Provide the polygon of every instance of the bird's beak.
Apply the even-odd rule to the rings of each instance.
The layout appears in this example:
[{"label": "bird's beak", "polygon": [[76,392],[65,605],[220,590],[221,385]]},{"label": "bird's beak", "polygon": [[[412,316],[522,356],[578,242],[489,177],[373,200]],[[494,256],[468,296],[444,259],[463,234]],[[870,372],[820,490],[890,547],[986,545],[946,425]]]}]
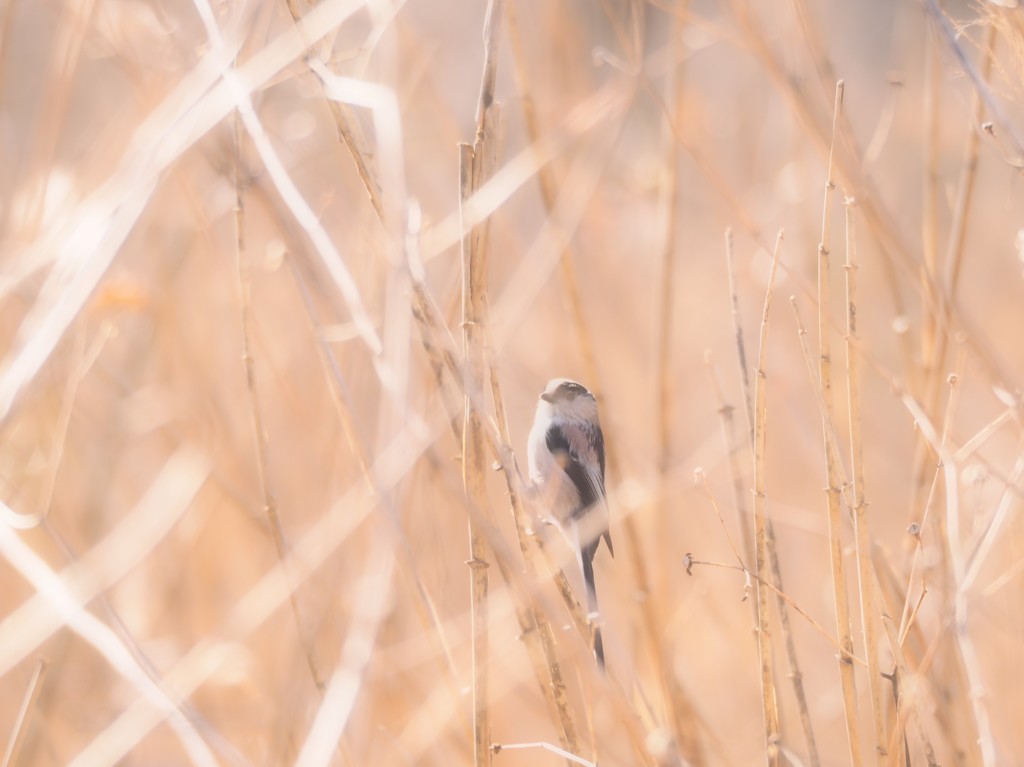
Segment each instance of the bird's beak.
[{"label": "bird's beak", "polygon": [[540,399],[544,401],[549,403],[553,403],[554,399],[552,395],[546,392],[540,395]]}]

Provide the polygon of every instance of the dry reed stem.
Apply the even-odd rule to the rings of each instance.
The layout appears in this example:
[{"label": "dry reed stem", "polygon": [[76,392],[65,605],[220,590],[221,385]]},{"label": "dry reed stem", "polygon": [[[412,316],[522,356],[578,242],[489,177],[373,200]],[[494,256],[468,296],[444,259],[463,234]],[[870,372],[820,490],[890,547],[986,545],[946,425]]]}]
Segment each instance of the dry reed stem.
[{"label": "dry reed stem", "polygon": [[[236,275],[238,281],[242,358],[245,373],[249,410],[256,449],[257,472],[264,504],[263,509],[278,559],[283,561],[287,552],[287,546],[270,477],[268,453],[268,437],[263,420],[263,414],[255,372],[255,363],[252,351],[252,315],[251,282],[247,262],[245,227],[245,188],[247,181],[243,177],[243,134],[240,114],[236,113],[234,121],[234,170],[235,204],[234,210]],[[297,596],[294,591],[289,598],[296,632],[312,680],[318,691],[323,693],[324,681],[314,655],[313,638],[305,633]]]},{"label": "dry reed stem", "polygon": [[758,584],[757,593],[757,633],[767,765],[777,767],[780,763],[780,738],[777,693],[775,684],[770,624],[768,589],[765,585],[770,583],[768,549],[765,477],[766,473],[767,411],[766,400],[768,315],[778,265],[779,249],[782,238],[781,231],[776,240],[760,329],[758,364],[754,389],[754,485],[753,498],[755,525],[755,565]]},{"label": "dry reed stem", "polygon": [[[833,408],[830,343],[829,282],[829,263],[831,232],[831,193],[835,185],[833,174],[833,153],[830,152],[823,206],[822,235],[818,250],[818,319],[819,341],[819,383],[826,411],[823,421],[823,439],[826,462],[826,496],[832,570],[833,591],[836,609],[837,634],[842,648],[838,658],[851,760],[854,767],[862,765],[862,758],[858,724],[855,674],[851,660],[853,649],[848,595],[843,563],[842,522],[840,510],[842,487],[839,466],[839,455],[834,449],[827,424],[834,423]],[[844,84],[841,80],[836,83],[833,129],[837,123],[842,108]]]},{"label": "dry reed stem", "polygon": [[783,590],[780,565],[773,524],[771,518],[766,518],[766,530],[769,559],[773,578],[777,586],[771,586],[775,592],[780,624],[790,670],[789,676],[792,685],[805,742],[808,750],[808,762],[813,767],[817,767],[821,763],[805,688],[803,682],[803,675],[794,637],[789,612],[790,605],[805,617],[806,613],[789,598]]},{"label": "dry reed stem", "polygon": [[[488,690],[488,641],[487,600],[488,595],[487,548],[474,520],[469,519],[472,649],[473,750],[476,767],[487,767],[491,760],[491,741]],[[484,370],[483,311],[486,286],[486,254],[475,250],[474,244],[477,240],[472,230],[467,230],[462,252],[463,276],[463,348],[467,369],[466,390],[474,392],[482,392]],[[462,467],[464,490],[470,503],[480,509],[488,509],[481,416],[468,393],[465,397],[462,448]],[[460,144],[460,183],[463,201],[473,192],[474,154],[472,145]]]},{"label": "dry reed stem", "polygon": [[863,456],[863,443],[861,427],[861,408],[857,319],[857,264],[853,214],[854,201],[848,198],[845,202],[846,257],[847,333],[846,343],[849,422],[850,426],[850,453],[853,477],[853,505],[861,612],[869,686],[873,716],[876,758],[879,765],[883,764],[887,753],[885,711],[882,698],[880,663],[878,653],[877,623],[878,619],[871,554],[872,542],[868,523]]},{"label": "dry reed stem", "polygon": [[[485,512],[489,508],[486,489],[486,463],[481,410],[477,409],[470,394],[482,395],[485,375],[487,338],[486,320],[488,260],[487,239],[489,219],[477,225],[463,228],[462,261],[462,302],[463,352],[467,367],[464,428],[462,445],[463,479],[467,499],[477,508]],[[474,145],[460,144],[460,207],[492,176],[496,157],[498,111],[494,101],[497,61],[497,46],[504,0],[489,0],[484,29],[484,62],[477,111],[477,129]],[[488,693],[488,669],[489,647],[487,608],[488,593],[487,548],[472,518],[470,524],[473,693],[473,751],[475,767],[488,767],[491,763],[491,724]]]},{"label": "dry reed stem", "polygon": [[38,698],[41,689],[43,677],[47,668],[47,661],[41,658],[37,661],[17,715],[0,767],[10,767],[17,762],[20,747],[25,735],[30,715]]},{"label": "dry reed stem", "polygon": [[[573,752],[578,752],[578,737],[557,655],[553,631],[546,615],[527,602],[521,602],[516,609],[522,632],[542,693],[553,709],[564,745]],[[488,422],[487,439],[505,474],[521,548],[528,573],[536,577],[537,572],[526,530],[526,521],[521,502],[520,482],[509,444],[507,425],[497,374],[491,355],[491,380],[492,392],[498,417],[495,425]],[[440,378],[443,369],[448,369],[458,382],[466,379],[455,355],[435,346],[438,342],[444,348],[446,332],[438,329],[442,327],[439,312],[424,284],[414,276],[414,292],[418,305],[417,318],[426,326],[424,336],[436,375]],[[558,571],[556,579],[560,590],[581,633],[586,634],[589,628],[564,574]],[[494,148],[493,127],[496,123],[497,105],[493,104],[484,111],[484,130],[493,133],[479,137],[476,145],[481,155],[472,150],[472,158],[482,156],[487,147]],[[477,170],[477,183],[483,184],[489,174]],[[503,577],[508,581],[510,576],[500,560]],[[470,164],[476,165],[474,158],[469,160]],[[480,409],[482,400],[474,405]],[[538,539],[534,544],[540,552]]]},{"label": "dry reed stem", "polygon": [[[546,615],[525,601],[517,605],[517,612],[524,639],[539,686],[557,721],[562,745],[572,753],[579,753],[578,736],[558,658],[553,631]],[[474,148],[474,191],[487,181],[494,165],[500,110],[493,97],[496,74],[496,56],[488,55],[480,95],[477,137]],[[504,473],[520,546],[527,572],[534,580],[538,576],[527,529],[529,524],[522,502],[518,470],[509,449],[500,464],[505,467]],[[485,325],[484,331],[498,439],[497,446],[503,450],[510,444],[508,424],[497,367],[497,359],[489,333],[489,325]],[[488,9],[488,51],[494,47],[503,3],[497,3]],[[476,248],[486,248],[486,225],[482,225]],[[488,312],[486,301],[482,311]]]},{"label": "dry reed stem", "polygon": [[[776,601],[792,684],[810,764],[815,767],[821,764],[803,681],[803,676],[790,621],[788,600],[785,596],[781,570],[776,543],[773,521],[767,516],[764,521],[768,557],[776,594]],[[731,230],[726,231],[726,251],[734,330],[748,429],[747,443],[750,455],[754,456],[756,445],[754,406],[739,310],[739,302]],[[746,521],[745,504],[742,498],[742,475],[739,469],[739,443],[730,453],[730,462],[736,496],[737,509],[748,557],[754,558],[754,544],[750,539],[749,526]],[[730,411],[728,421],[732,420]],[[756,608],[754,616],[757,621]]]}]

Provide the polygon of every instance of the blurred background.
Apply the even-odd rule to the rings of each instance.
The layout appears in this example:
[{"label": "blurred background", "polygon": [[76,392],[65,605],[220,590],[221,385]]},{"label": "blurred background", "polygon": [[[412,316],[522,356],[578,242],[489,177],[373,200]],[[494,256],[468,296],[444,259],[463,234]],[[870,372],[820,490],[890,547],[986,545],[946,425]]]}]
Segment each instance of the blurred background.
[{"label": "blurred background", "polygon": [[[720,2],[533,0],[496,4],[496,128],[482,147],[495,156],[492,178],[461,212],[459,146],[478,131],[487,4],[416,1],[8,0],[0,6],[0,498],[4,503],[0,607],[0,730],[8,764],[238,764],[443,765],[474,763],[468,519],[486,520],[489,582],[489,707],[494,765],[568,764],[549,748],[573,746],[585,763],[747,765],[767,759],[752,586],[737,560],[754,569],[750,391],[777,232],[784,230],[765,339],[765,498],[786,598],[791,654],[773,595],[770,616],[783,764],[1024,764],[1024,699],[1016,669],[1024,649],[1024,544],[1021,537],[1022,219],[1024,12],[1014,2]],[[461,378],[441,368],[437,348],[463,349],[461,233],[487,216],[488,356],[508,414],[510,445],[522,466],[536,398],[551,377],[574,377],[598,393],[608,449],[614,559],[602,548],[596,563],[609,675],[602,677],[549,578],[524,567],[502,472],[487,470],[487,505],[474,511],[461,488]],[[872,567],[878,580],[879,670],[902,669],[873,702],[867,673],[854,529],[845,504],[839,534],[851,615],[857,705],[843,712],[818,377],[818,251],[828,224],[833,421],[845,478],[853,478],[848,407],[846,274],[856,273],[861,449]],[[527,604],[551,622],[574,738],[569,740],[535,675],[517,612]],[[557,535],[541,531],[548,554],[578,590],[574,561]],[[814,740],[807,739],[791,677],[801,677]],[[807,330],[814,374],[808,375],[790,296]],[[881,705],[888,754],[877,755],[872,710]],[[489,425],[496,405],[488,385],[482,404]],[[834,125],[833,190],[825,195]],[[857,719],[859,762],[846,733]]]}]

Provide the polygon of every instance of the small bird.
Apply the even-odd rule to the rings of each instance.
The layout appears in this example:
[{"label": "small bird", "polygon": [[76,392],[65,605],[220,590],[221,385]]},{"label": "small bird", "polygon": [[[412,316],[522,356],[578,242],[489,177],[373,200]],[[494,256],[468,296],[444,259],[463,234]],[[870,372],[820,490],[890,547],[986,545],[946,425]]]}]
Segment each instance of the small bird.
[{"label": "small bird", "polygon": [[609,531],[609,516],[605,492],[605,447],[594,395],[582,385],[569,379],[560,378],[550,381],[540,396],[528,442],[529,474],[537,504],[559,525],[573,548],[583,575],[589,616],[594,623],[593,650],[599,666],[603,669],[605,664],[593,567],[593,561],[602,538],[606,541],[610,553],[615,556]]}]

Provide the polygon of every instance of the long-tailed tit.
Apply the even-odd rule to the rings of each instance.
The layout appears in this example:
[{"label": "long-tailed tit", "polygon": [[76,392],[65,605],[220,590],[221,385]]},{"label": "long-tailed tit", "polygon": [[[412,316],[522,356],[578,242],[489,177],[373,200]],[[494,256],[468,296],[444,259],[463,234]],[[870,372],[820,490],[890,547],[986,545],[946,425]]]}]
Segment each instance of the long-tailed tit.
[{"label": "long-tailed tit", "polygon": [[604,668],[604,653],[599,621],[593,562],[601,539],[605,539],[610,553],[614,556],[609,530],[609,517],[605,495],[605,448],[594,396],[582,384],[566,379],[553,379],[540,396],[528,444],[529,473],[537,503],[562,529],[576,554],[583,576],[590,619],[594,621],[593,650],[599,665]]}]

